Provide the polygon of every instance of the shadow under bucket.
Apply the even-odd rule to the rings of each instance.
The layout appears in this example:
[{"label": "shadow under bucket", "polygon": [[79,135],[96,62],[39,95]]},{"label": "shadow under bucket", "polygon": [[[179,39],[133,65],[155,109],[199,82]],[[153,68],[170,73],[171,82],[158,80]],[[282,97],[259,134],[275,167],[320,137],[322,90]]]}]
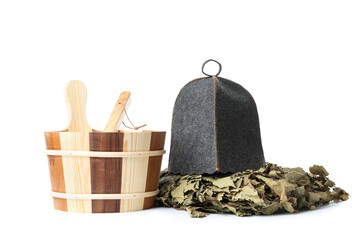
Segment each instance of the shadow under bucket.
[{"label": "shadow under bucket", "polygon": [[165,136],[166,132],[156,131],[150,131],[88,132],[73,132],[64,131],[60,132],[45,132],[48,159],[52,189],[52,193],[55,209],[70,212],[93,213],[107,213],[136,211],[151,208],[155,203],[155,197],[158,193],[158,183],[164,149]]}]

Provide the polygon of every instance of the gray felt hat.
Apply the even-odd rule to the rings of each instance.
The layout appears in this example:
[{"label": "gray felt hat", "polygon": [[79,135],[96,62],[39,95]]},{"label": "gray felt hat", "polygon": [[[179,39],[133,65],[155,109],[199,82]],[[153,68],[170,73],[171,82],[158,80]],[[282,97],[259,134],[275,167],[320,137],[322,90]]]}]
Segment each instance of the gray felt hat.
[{"label": "gray felt hat", "polygon": [[[179,93],[174,106],[173,112],[171,142],[169,161],[169,172],[177,174],[211,174],[217,172],[223,173],[243,171],[249,169],[258,169],[265,163],[261,140],[259,122],[257,110],[254,99],[248,91],[238,84],[230,80],[218,77],[221,70],[221,64],[214,60],[207,60],[202,67],[202,72],[209,77],[195,79],[184,86]],[[219,66],[219,72],[215,75],[208,75],[203,71],[205,64],[210,61],[216,62]]]}]

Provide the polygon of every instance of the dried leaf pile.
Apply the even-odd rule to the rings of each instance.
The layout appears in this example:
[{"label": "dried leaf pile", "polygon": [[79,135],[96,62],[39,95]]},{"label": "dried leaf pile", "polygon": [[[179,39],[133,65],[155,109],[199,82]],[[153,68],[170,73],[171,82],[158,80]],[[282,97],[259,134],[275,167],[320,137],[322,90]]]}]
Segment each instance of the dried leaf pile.
[{"label": "dried leaf pile", "polygon": [[324,167],[315,165],[310,168],[310,173],[305,172],[302,168],[283,168],[273,164],[268,163],[258,170],[249,170],[232,174],[196,175],[179,175],[169,174],[166,169],[161,173],[159,185],[160,192],[156,198],[157,204],[161,206],[172,207],[187,211],[191,217],[203,217],[210,213],[232,213],[238,216],[261,215],[259,214],[268,215],[280,212],[288,212],[292,213],[297,212],[301,209],[314,209],[319,205],[328,203],[332,201],[336,202],[348,200],[349,196],[343,189],[335,187],[335,183],[327,178],[328,174]]}]

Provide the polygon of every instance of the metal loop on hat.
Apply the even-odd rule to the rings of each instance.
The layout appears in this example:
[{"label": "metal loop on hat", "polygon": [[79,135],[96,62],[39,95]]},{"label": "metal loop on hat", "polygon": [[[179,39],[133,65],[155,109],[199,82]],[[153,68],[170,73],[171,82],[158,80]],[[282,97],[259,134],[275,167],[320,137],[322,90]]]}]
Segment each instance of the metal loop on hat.
[{"label": "metal loop on hat", "polygon": [[[222,68],[221,64],[217,61],[212,59],[208,59],[210,60],[205,61],[202,66],[202,73],[205,74],[205,75],[210,77],[217,76],[220,74]],[[205,65],[209,62],[211,62],[212,61],[218,64],[219,68],[218,72],[214,75],[211,75],[204,72],[204,69]]]}]

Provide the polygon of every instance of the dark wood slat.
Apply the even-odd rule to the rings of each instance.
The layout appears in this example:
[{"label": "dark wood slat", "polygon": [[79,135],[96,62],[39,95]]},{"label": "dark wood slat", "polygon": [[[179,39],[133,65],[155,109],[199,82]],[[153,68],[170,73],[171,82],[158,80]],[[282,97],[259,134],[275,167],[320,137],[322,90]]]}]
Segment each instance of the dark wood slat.
[{"label": "dark wood slat", "polygon": [[[48,160],[50,175],[52,190],[52,191],[57,192],[64,193],[66,192],[62,161],[62,157],[60,156],[48,156]],[[48,151],[49,150],[61,150],[61,146],[60,141],[59,132],[46,132],[45,134],[45,138]],[[55,209],[65,211],[67,211],[67,199],[53,198],[54,204]]]},{"label": "dark wood slat", "polygon": [[[116,194],[121,193],[121,185],[122,163],[122,158],[109,158],[91,157],[91,194]],[[94,132],[90,134],[90,151],[120,152],[123,151],[123,133],[106,133]],[[92,200],[92,213],[101,213],[120,212],[120,200]]]},{"label": "dark wood slat", "polygon": [[[146,184],[146,192],[156,190],[158,186],[158,182],[161,168],[162,156],[152,156],[154,157],[149,157],[148,170]],[[163,150],[164,148],[165,139],[166,133],[164,132],[152,132],[150,149],[151,151],[158,150]],[[152,208],[155,204],[155,197],[147,197],[144,201],[144,209]]]}]

